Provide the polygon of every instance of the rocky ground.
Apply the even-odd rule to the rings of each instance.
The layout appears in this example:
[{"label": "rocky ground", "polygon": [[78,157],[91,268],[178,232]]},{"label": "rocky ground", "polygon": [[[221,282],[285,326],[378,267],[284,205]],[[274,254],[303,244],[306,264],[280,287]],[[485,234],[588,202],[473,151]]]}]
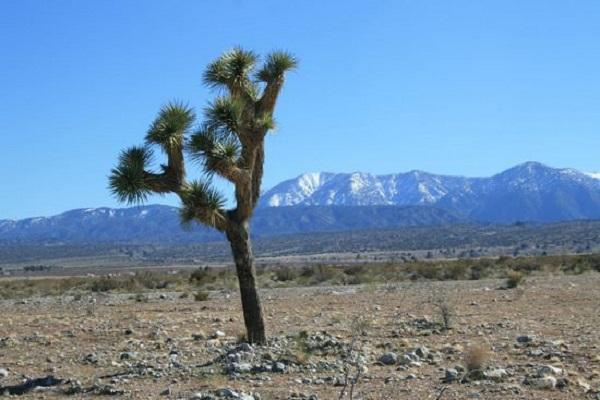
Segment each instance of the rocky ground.
[{"label": "rocky ground", "polygon": [[417,282],[382,286],[354,286],[275,289],[262,292],[271,340],[269,346],[258,348],[244,343],[239,299],[235,293],[214,292],[206,302],[180,297],[180,293],[155,291],[144,295],[117,294],[51,297],[0,301],[0,395],[15,393],[26,378],[47,378],[29,384],[48,385],[28,392],[17,398],[90,398],[100,396],[139,399],[339,399],[496,399],[600,399],[600,274],[590,273],[576,276],[532,277],[516,289],[501,289],[502,281]]}]

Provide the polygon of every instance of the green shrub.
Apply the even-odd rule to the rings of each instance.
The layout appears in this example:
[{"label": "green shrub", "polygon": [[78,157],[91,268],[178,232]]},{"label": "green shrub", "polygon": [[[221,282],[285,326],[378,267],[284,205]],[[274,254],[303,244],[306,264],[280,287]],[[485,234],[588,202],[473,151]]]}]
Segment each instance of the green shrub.
[{"label": "green shrub", "polygon": [[512,270],[507,273],[506,287],[509,288],[515,288],[519,286],[523,281],[524,279],[524,275],[521,271]]},{"label": "green shrub", "polygon": [[194,300],[198,302],[200,302],[208,300],[209,296],[209,292],[205,291],[199,291],[194,294]]},{"label": "green shrub", "polygon": [[106,292],[122,288],[124,286],[122,280],[117,279],[116,277],[110,276],[103,276],[93,280],[90,286],[90,290],[93,292]]},{"label": "green shrub", "polygon": [[299,272],[296,268],[285,266],[287,267],[280,267],[274,270],[274,276],[276,280],[281,282],[292,281],[299,277]]},{"label": "green shrub", "polygon": [[149,301],[149,300],[148,296],[142,293],[139,293],[135,295],[134,298],[136,302],[145,303]]},{"label": "green shrub", "polygon": [[[212,268],[208,267],[200,267],[192,272],[189,279],[189,282],[197,286],[201,286],[212,283],[217,279],[217,275]],[[220,271],[219,274],[225,273],[227,271]]]}]

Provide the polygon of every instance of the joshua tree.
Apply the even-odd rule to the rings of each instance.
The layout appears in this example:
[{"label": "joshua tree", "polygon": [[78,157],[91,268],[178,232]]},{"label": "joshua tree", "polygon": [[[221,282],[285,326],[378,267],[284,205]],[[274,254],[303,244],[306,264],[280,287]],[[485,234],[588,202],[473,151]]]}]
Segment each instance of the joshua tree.
[{"label": "joshua tree", "polygon": [[[274,128],[273,114],[278,96],[284,83],[284,74],[297,66],[297,59],[289,53],[277,51],[269,54],[261,67],[257,68],[258,56],[253,52],[237,48],[223,54],[208,66],[203,76],[204,84],[220,91],[220,95],[204,109],[204,122],[195,128],[195,111],[181,103],[171,103],[163,107],[149,127],[143,146],[129,148],[121,153],[118,166],[110,172],[110,188],[121,202],[141,203],[152,193],[175,193],[181,200],[180,216],[183,223],[198,222],[223,232],[230,243],[239,282],[243,312],[248,342],[262,344],[266,342],[265,326],[256,281],[249,231],[249,221],[258,201],[263,174],[265,134]],[[232,183],[235,188],[235,208],[225,210],[225,198],[210,184],[214,174]],[[204,180],[186,180],[184,150],[191,160],[198,162],[206,176]],[[161,165],[158,172],[150,171],[153,144],[158,146],[166,156],[167,163]]]}]

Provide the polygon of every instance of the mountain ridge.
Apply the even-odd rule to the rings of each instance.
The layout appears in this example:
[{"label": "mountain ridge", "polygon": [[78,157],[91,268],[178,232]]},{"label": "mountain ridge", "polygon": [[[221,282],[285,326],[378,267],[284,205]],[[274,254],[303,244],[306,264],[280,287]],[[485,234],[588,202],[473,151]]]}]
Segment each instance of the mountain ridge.
[{"label": "mountain ridge", "polygon": [[504,223],[526,220],[548,222],[572,219],[600,218],[600,175],[595,173],[584,173],[571,168],[553,168],[538,162],[529,161],[488,177],[473,177],[442,175],[416,170],[394,174],[375,175],[363,172],[343,173],[318,172],[307,173],[281,183],[262,194],[259,207],[274,207],[304,205],[429,205],[460,213],[475,220]]},{"label": "mountain ridge", "polygon": [[[569,168],[557,169],[535,162],[526,162],[487,178],[474,178],[446,175],[439,175],[417,170],[397,174],[375,175],[363,172],[345,173],[308,173],[281,183],[263,194],[252,222],[253,235],[258,237],[301,233],[347,231],[371,229],[392,229],[410,226],[493,223],[508,224],[520,221],[545,222],[593,219],[600,219],[600,178],[594,173],[585,173]],[[115,209],[106,207],[74,209],[51,217],[37,217],[18,220],[0,220],[0,243],[95,243],[99,242],[150,243],[185,243],[222,240],[223,235],[211,229],[195,225],[187,231],[180,226],[177,207],[155,205]]]},{"label": "mountain ridge", "polygon": [[[195,224],[188,227],[182,227],[179,220],[178,208],[164,205],[148,205],[116,209],[104,207],[75,209],[50,217],[38,217],[19,220],[0,220],[0,244],[24,244],[109,243],[161,243],[180,244],[223,240],[224,236],[216,230]],[[290,234],[318,232],[329,232],[374,229],[391,229],[412,226],[437,226],[449,224],[467,224],[473,222],[457,214],[427,206],[366,206],[362,207],[342,206],[318,206],[304,207],[293,207],[271,208],[257,210],[252,220],[252,232],[255,237],[265,237]]]}]

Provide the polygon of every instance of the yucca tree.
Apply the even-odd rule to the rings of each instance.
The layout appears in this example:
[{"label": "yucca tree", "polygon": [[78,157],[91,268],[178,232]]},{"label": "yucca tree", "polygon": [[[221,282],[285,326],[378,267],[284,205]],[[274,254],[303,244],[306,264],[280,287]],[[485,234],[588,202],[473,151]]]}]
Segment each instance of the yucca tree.
[{"label": "yucca tree", "polygon": [[[205,84],[219,91],[219,96],[205,108],[203,122],[196,126],[194,110],[181,103],[171,103],[163,107],[149,127],[143,146],[129,148],[121,153],[118,166],[110,172],[110,188],[120,201],[130,203],[142,203],[151,194],[175,193],[181,200],[180,216],[183,223],[198,222],[223,232],[230,243],[239,282],[244,319],[249,343],[262,344],[266,342],[263,314],[256,283],[256,277],[250,240],[249,221],[258,201],[263,173],[265,135],[275,127],[273,112],[284,81],[285,74],[297,66],[297,58],[286,52],[276,51],[268,54],[261,66],[257,66],[259,59],[254,52],[236,48],[223,54],[206,68],[203,78]],[[226,200],[210,183],[214,174],[231,182],[235,188],[235,208],[225,210]],[[197,162],[206,176],[205,180],[186,180],[186,152],[189,160]],[[166,164],[161,164],[159,172],[150,170],[153,157],[152,146],[158,146],[167,158]]]}]

